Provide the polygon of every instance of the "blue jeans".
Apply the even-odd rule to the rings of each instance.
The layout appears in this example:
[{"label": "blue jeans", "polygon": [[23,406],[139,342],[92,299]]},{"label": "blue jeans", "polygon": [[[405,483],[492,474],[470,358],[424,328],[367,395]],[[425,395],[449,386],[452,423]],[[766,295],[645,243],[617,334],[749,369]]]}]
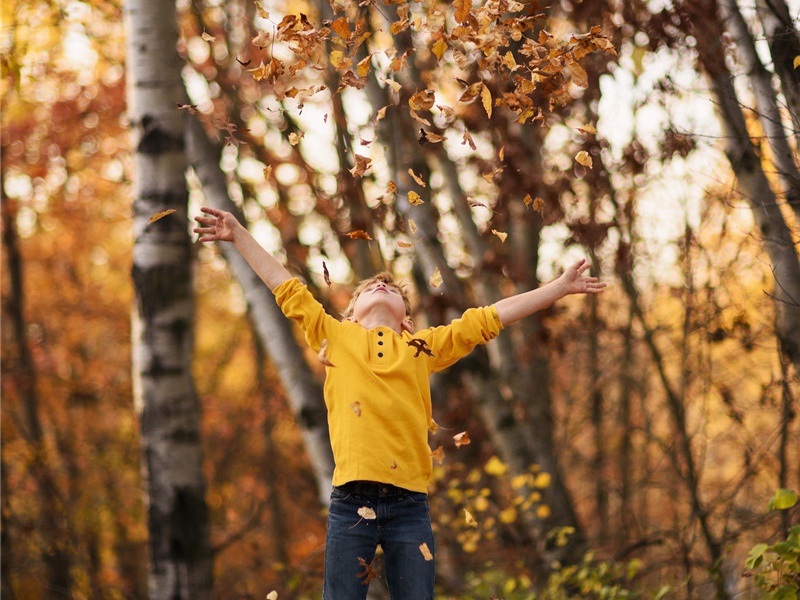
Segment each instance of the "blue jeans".
[{"label": "blue jeans", "polygon": [[[410,491],[390,485],[371,482],[352,482],[332,489],[326,545],[323,600],[366,600],[369,581],[378,564],[373,562],[377,546],[381,545],[384,555],[384,570],[391,600],[434,600],[434,543],[426,494]],[[371,518],[370,510],[362,510],[363,516],[358,511],[363,508],[371,509],[377,518]],[[426,559],[425,549],[430,552]],[[422,543],[428,547],[421,550]]]}]

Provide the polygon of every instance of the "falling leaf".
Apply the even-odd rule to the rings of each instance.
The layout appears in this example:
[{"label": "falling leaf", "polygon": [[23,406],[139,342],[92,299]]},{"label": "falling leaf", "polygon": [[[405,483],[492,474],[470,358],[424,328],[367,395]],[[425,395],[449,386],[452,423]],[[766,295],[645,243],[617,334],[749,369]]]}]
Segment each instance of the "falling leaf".
[{"label": "falling leaf", "polygon": [[265,180],[269,180],[271,176],[272,170],[272,166],[270,165],[263,169],[263,173],[264,177]]},{"label": "falling leaf", "polygon": [[491,93],[489,89],[486,85],[482,85],[481,92],[481,98],[483,106],[489,119],[492,115],[492,98]]},{"label": "falling leaf", "polygon": [[502,146],[499,151],[498,153],[498,157],[501,162],[504,161],[505,150],[505,146]]},{"label": "falling leaf", "polygon": [[507,233],[492,229],[491,232],[500,239],[502,243],[504,243],[508,235]]},{"label": "falling leaf", "polygon": [[413,234],[416,233],[417,229],[416,223],[411,219],[409,219],[408,222],[409,227],[409,231]]},{"label": "falling leaf", "polygon": [[433,106],[435,102],[435,90],[429,89],[420,90],[415,93],[409,98],[408,103],[410,108],[416,111],[425,110],[430,110]]},{"label": "falling leaf", "polygon": [[435,421],[432,417],[429,422],[429,426],[428,428],[431,434],[432,433],[436,433],[440,428],[440,426]]},{"label": "falling leaf", "polygon": [[591,158],[587,151],[580,151],[575,155],[575,160],[580,164],[588,168],[591,168],[593,163]]},{"label": "falling leaf", "polygon": [[362,573],[357,573],[357,577],[363,578],[362,584],[368,585],[370,581],[376,578],[378,573],[382,567],[378,566],[375,566],[375,562],[377,559],[377,557],[373,559],[370,563],[367,563],[365,559],[358,557],[359,565],[364,567],[365,571]]},{"label": "falling leaf", "polygon": [[439,464],[443,464],[444,458],[444,450],[443,446],[439,446],[437,449],[431,452],[431,456],[433,460]]},{"label": "falling leaf", "polygon": [[465,445],[470,445],[471,441],[466,431],[457,434],[453,437],[456,447],[458,448]]},{"label": "falling leaf", "polygon": [[796,69],[799,67],[800,67],[800,55],[799,55],[795,57],[793,63],[793,68]]},{"label": "falling leaf", "polygon": [[413,247],[413,243],[406,242],[402,240],[398,240],[396,245],[400,248],[409,248]]},{"label": "falling leaf", "polygon": [[188,104],[176,103],[179,110],[187,110],[190,114],[195,115],[197,114],[197,107],[196,105]]},{"label": "falling leaf", "polygon": [[149,218],[147,225],[149,225],[177,211],[174,209],[166,209],[168,210],[161,211],[156,213]]},{"label": "falling leaf", "polygon": [[577,131],[587,134],[591,134],[593,135],[597,133],[597,131],[595,127],[590,124],[586,124],[577,128]]},{"label": "falling leaf", "polygon": [[385,118],[386,112],[388,106],[383,107],[377,111],[376,118],[376,124]]},{"label": "falling leaf", "polygon": [[266,600],[277,600],[278,598],[278,593],[274,590],[270,592],[266,595]]},{"label": "falling leaf", "polygon": [[466,23],[470,11],[472,7],[472,3],[471,0],[456,0],[453,4],[455,8],[455,12],[454,16],[457,22],[462,23]]},{"label": "falling leaf", "polygon": [[329,288],[331,287],[331,283],[329,271],[325,262],[326,261],[322,261],[323,270],[323,274],[324,280],[326,284]]},{"label": "falling leaf", "polygon": [[431,49],[434,54],[437,58],[437,60],[441,60],[444,53],[447,48],[447,44],[444,38],[440,37],[433,45]]},{"label": "falling leaf", "polygon": [[357,65],[357,72],[359,77],[365,78],[369,72],[371,61],[372,56],[370,55],[360,61]]},{"label": "falling leaf", "polygon": [[409,203],[416,206],[416,205],[420,205],[424,203],[425,202],[421,198],[417,193],[413,191],[409,191],[408,196]]},{"label": "falling leaf", "polygon": [[372,239],[370,235],[366,232],[362,230],[357,230],[344,234],[353,239],[359,239],[367,241],[371,241]]},{"label": "falling leaf", "polygon": [[467,144],[468,144],[473,151],[476,150],[476,145],[471,135],[468,131],[465,131],[462,140],[462,145]]},{"label": "falling leaf", "polygon": [[368,158],[357,154],[354,155],[355,162],[355,166],[351,169],[349,171],[353,176],[359,178],[363,176],[370,165],[372,161]]},{"label": "falling leaf", "polygon": [[268,20],[269,18],[269,14],[263,7],[260,2],[256,1],[255,4],[257,11],[257,15],[262,18]]},{"label": "falling leaf", "polygon": [[366,520],[373,520],[377,518],[375,511],[371,507],[363,506],[357,510],[357,514]]},{"label": "falling leaf", "polygon": [[423,543],[421,544],[420,544],[419,548],[423,556],[426,561],[430,561],[434,558],[427,544],[428,543]]},{"label": "falling leaf", "polygon": [[289,137],[289,142],[291,146],[296,146],[304,136],[304,132],[300,132],[299,134],[295,132],[291,132],[288,137]]},{"label": "falling leaf", "polygon": [[526,194],[526,195],[523,199],[523,201],[526,206],[526,207],[530,207],[532,200],[530,194]]},{"label": "falling leaf", "polygon": [[409,167],[408,172],[409,174],[415,182],[419,185],[423,187],[426,187],[426,185],[419,175],[418,175],[410,168]]},{"label": "falling leaf", "polygon": [[539,212],[541,212],[544,207],[544,201],[541,197],[537,197],[533,202],[533,209]]},{"label": "falling leaf", "polygon": [[213,42],[217,39],[215,37],[209,34],[204,30],[203,31],[202,35],[201,33],[201,38],[205,41],[209,42]]},{"label": "falling leaf", "polygon": [[496,176],[504,170],[504,168],[500,167],[489,173],[486,173],[481,176],[488,182],[486,183],[492,183]]},{"label": "falling leaf", "polygon": [[430,121],[418,115],[416,111],[410,108],[409,109],[409,113],[412,118],[416,121],[423,125],[430,127],[431,125]]},{"label": "falling leaf", "polygon": [[334,363],[331,363],[327,356],[327,339],[323,339],[320,349],[318,353],[318,359],[320,363],[328,367],[335,367]]},{"label": "falling leaf", "polygon": [[491,210],[483,203],[474,200],[470,198],[467,198],[467,204],[471,207],[475,208],[480,207],[485,208]]},{"label": "falling leaf", "polygon": [[418,141],[422,146],[426,143],[438,143],[444,141],[446,138],[430,131],[420,128],[420,135]]},{"label": "falling leaf", "polygon": [[441,286],[443,282],[442,276],[438,267],[436,267],[431,275],[429,279],[429,283],[433,288],[437,288]]},{"label": "falling leaf", "polygon": [[477,527],[478,523],[477,521],[471,513],[466,509],[464,509],[465,517],[465,523],[470,526]]},{"label": "falling leaf", "polygon": [[459,98],[459,102],[467,103],[473,101],[481,92],[484,85],[482,82],[476,82],[476,83],[469,85]]},{"label": "falling leaf", "polygon": [[381,78],[381,81],[389,85],[396,92],[400,92],[401,88],[402,90],[402,85],[398,82],[393,80]]},{"label": "falling leaf", "polygon": [[361,405],[359,401],[354,401],[350,406],[351,410],[357,415],[355,416],[361,416]]}]

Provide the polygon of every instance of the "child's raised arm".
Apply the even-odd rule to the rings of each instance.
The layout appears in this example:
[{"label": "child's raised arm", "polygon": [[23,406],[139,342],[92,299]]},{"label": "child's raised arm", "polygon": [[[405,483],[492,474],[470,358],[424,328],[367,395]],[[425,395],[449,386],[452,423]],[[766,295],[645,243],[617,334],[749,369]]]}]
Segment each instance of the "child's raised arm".
[{"label": "child's raised arm", "polygon": [[536,289],[502,299],[495,304],[500,319],[505,327],[523,318],[548,307],[558,300],[570,294],[589,293],[594,294],[603,292],[607,284],[594,277],[584,277],[584,273],[589,269],[589,265],[585,258],[569,266],[560,277]]},{"label": "child's raised arm", "polygon": [[193,229],[194,232],[200,234],[199,242],[227,241],[232,242],[254,271],[271,290],[292,277],[285,267],[280,263],[255,240],[247,229],[231,213],[213,208],[201,207],[201,211],[206,214],[194,218],[201,225]]}]

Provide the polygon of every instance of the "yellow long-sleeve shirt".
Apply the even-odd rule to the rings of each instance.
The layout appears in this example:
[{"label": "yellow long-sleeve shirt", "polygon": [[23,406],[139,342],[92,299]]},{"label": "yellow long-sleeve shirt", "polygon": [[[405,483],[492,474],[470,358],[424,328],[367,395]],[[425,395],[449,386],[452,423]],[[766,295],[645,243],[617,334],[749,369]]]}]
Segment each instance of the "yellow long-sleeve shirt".
[{"label": "yellow long-sleeve shirt", "polygon": [[311,348],[317,353],[327,339],[326,355],[332,366],[327,366],[324,390],[332,448],[335,462],[333,485],[341,485],[350,481],[366,480],[392,484],[413,491],[425,493],[432,468],[428,434],[431,417],[430,375],[449,366],[472,351],[476,345],[488,342],[496,336],[503,327],[495,307],[472,308],[448,325],[425,329],[413,334],[404,331],[402,335],[387,327],[367,329],[356,323],[338,320],[326,313],[321,305],[298,279],[289,279],[274,290],[275,297],[284,314],[299,323]]}]

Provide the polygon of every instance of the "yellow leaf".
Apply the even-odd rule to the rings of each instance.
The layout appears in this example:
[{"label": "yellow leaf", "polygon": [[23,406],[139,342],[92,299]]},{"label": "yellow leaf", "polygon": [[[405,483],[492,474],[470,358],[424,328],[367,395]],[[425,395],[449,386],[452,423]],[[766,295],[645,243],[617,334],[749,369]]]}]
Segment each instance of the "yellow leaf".
[{"label": "yellow leaf", "polygon": [[424,203],[424,199],[423,201],[417,192],[411,191],[408,194],[408,199],[410,204],[415,205],[419,205]]},{"label": "yellow leaf", "polygon": [[443,282],[442,276],[438,267],[436,267],[428,280],[432,288],[437,288],[441,286]]},{"label": "yellow leaf", "polygon": [[332,65],[336,68],[341,64],[345,57],[344,53],[339,50],[333,50],[330,54],[329,58]]},{"label": "yellow leaf", "polygon": [[578,163],[589,168],[591,168],[593,164],[591,156],[585,151],[581,151],[576,154],[575,159]]},{"label": "yellow leaf", "polygon": [[304,132],[299,133],[299,134],[295,132],[290,132],[288,138],[289,136],[289,142],[291,146],[296,146],[304,136]]},{"label": "yellow leaf", "polygon": [[[268,20],[269,18],[269,13],[263,7],[260,2],[256,1],[255,4],[257,11],[257,15],[262,18]],[[277,593],[276,596],[274,597],[277,597]]]},{"label": "yellow leaf", "polygon": [[213,36],[209,34],[204,30],[201,35],[201,38],[205,41],[210,42],[214,42],[216,38]]},{"label": "yellow leaf", "polygon": [[265,180],[269,180],[271,176],[272,170],[272,166],[270,165],[263,169],[264,178]]},{"label": "yellow leaf", "polygon": [[441,465],[444,460],[444,448],[440,445],[436,450],[431,452],[432,459],[436,462]]},{"label": "yellow leaf", "polygon": [[373,520],[377,518],[375,511],[371,507],[363,506],[356,511],[363,519],[369,520]]},{"label": "yellow leaf", "polygon": [[481,98],[483,106],[486,112],[488,117],[491,118],[492,112],[492,97],[490,91],[486,85],[482,85],[481,94]]},{"label": "yellow leaf", "polygon": [[417,227],[415,223],[412,219],[409,219],[408,222],[409,226],[409,230],[412,234],[416,233],[417,229]]},{"label": "yellow leaf", "polygon": [[447,44],[444,39],[440,37],[432,46],[432,51],[437,58],[437,60],[441,60],[442,57],[447,48]]},{"label": "yellow leaf", "polygon": [[174,209],[166,209],[168,210],[161,211],[151,216],[148,221],[147,226],[177,211]]},{"label": "yellow leaf", "polygon": [[504,243],[506,239],[508,234],[504,232],[502,232],[492,229],[492,233],[500,239],[502,243]]},{"label": "yellow leaf", "polygon": [[409,248],[413,247],[413,244],[411,243],[400,240],[397,241],[397,246],[400,248]]},{"label": "yellow leaf", "polygon": [[477,521],[471,513],[466,509],[464,509],[465,517],[465,522],[467,525],[477,527],[478,524]]},{"label": "yellow leaf", "polygon": [[434,558],[427,544],[428,543],[423,543],[421,544],[420,544],[419,548],[423,556],[426,561],[430,561]]},{"label": "yellow leaf", "polygon": [[586,124],[579,127],[578,126],[577,130],[582,133],[593,134],[593,135],[597,133],[597,131],[595,127],[590,124]]},{"label": "yellow leaf", "polygon": [[796,68],[800,67],[800,55],[799,55],[795,57],[793,63],[793,68],[798,69]]},{"label": "yellow leaf", "polygon": [[400,92],[401,88],[402,90],[402,85],[396,81],[389,79],[383,79],[382,77],[381,81],[389,85],[396,92]]},{"label": "yellow leaf", "polygon": [[357,65],[357,71],[360,78],[366,77],[369,72],[371,61],[371,56],[367,56],[367,57],[361,60]]}]

